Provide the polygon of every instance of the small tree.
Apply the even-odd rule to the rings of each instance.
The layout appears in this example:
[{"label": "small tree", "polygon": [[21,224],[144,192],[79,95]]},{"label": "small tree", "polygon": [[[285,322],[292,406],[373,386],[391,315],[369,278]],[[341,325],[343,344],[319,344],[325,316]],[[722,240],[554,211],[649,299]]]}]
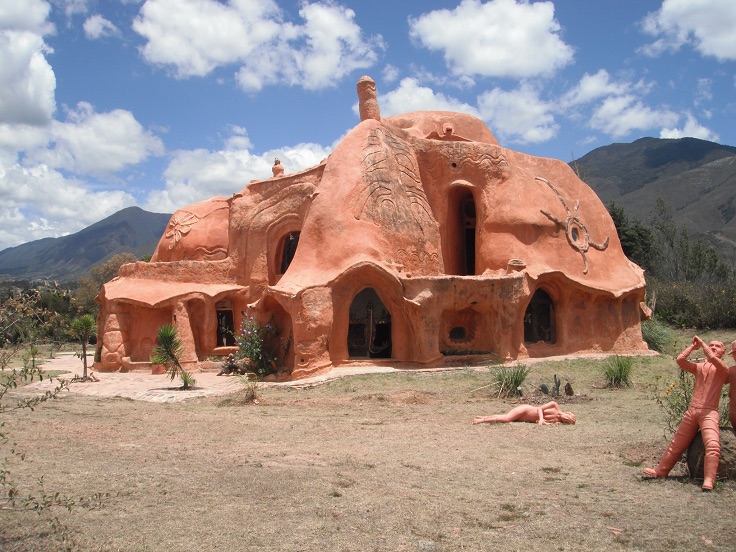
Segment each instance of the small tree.
[{"label": "small tree", "polygon": [[172,381],[179,375],[182,380],[182,389],[186,390],[197,383],[185,370],[181,364],[180,359],[184,351],[184,347],[181,341],[178,337],[178,331],[173,325],[167,324],[158,328],[157,344],[150,359],[152,363],[165,366],[170,375]]},{"label": "small tree", "polygon": [[71,332],[73,336],[81,341],[82,348],[83,374],[83,379],[88,380],[87,347],[90,337],[96,329],[95,320],[91,315],[84,315],[73,319],[71,326]]}]

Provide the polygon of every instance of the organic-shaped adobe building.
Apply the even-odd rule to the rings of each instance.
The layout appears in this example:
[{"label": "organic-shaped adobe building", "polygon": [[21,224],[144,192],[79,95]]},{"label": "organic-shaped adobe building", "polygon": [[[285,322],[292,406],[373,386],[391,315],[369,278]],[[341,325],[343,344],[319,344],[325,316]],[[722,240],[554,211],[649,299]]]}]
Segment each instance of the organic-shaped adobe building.
[{"label": "organic-shaped adobe building", "polygon": [[179,209],[172,217],[150,262],[125,264],[99,295],[97,368],[104,371],[147,369],[159,326],[173,322],[184,342],[188,366],[235,351],[233,333],[247,316],[263,324],[274,321],[290,344],[278,365],[277,379],[298,379],[357,361],[408,367],[442,365],[462,354],[508,360],[588,352],[628,353],[646,350],[639,323],[648,317],[643,270],[625,257],[612,219],[595,193],[562,161],[535,157],[503,148],[481,120],[461,113],[428,111],[381,118],[373,81],[365,76],[357,83],[361,120],[319,166],[294,174],[285,174],[277,161],[272,179],[251,182],[231,197],[218,197]]}]

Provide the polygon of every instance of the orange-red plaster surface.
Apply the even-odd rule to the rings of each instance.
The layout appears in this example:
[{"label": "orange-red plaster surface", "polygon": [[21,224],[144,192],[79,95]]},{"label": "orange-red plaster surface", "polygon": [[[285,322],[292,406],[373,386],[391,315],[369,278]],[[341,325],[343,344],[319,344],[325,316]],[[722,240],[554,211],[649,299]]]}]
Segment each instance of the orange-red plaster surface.
[{"label": "orange-red plaster surface", "polygon": [[251,182],[230,198],[219,197],[182,208],[174,214],[150,263],[127,264],[101,291],[98,329],[103,354],[97,368],[109,370],[145,368],[145,355],[160,323],[173,322],[181,329],[190,363],[232,350],[217,328],[226,322],[236,329],[247,315],[263,322],[274,319],[293,342],[278,378],[301,378],[354,359],[384,359],[396,363],[440,364],[454,354],[493,355],[506,359],[585,352],[629,352],[645,350],[639,323],[646,317],[644,272],[625,257],[610,215],[595,193],[562,161],[534,157],[501,147],[489,129],[477,117],[451,112],[419,112],[381,119],[372,81],[365,77],[358,84],[362,120],[320,165],[300,173],[286,174],[277,159],[271,179]]}]

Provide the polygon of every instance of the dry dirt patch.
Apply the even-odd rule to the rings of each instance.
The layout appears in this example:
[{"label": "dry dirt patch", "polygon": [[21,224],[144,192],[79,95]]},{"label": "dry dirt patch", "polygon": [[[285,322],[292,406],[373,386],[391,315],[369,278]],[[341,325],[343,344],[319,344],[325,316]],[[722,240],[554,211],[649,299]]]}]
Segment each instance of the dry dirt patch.
[{"label": "dry dirt patch", "polygon": [[[733,550],[736,484],[723,482],[709,495],[683,476],[651,481],[641,479],[641,468],[653,464],[667,445],[662,418],[648,386],[658,372],[672,370],[672,360],[641,359],[635,368],[636,387],[615,391],[600,388],[599,360],[533,366],[524,400],[544,400],[533,391],[555,373],[567,373],[579,395],[559,399],[578,416],[576,426],[539,426],[534,424],[470,425],[474,415],[506,412],[515,403],[472,391],[490,382],[490,372],[470,370],[349,377],[307,389],[266,387],[259,405],[242,405],[231,397],[211,397],[167,404],[73,395],[10,418],[7,427],[18,447],[27,452],[27,461],[14,466],[14,472],[31,482],[44,473],[47,487],[78,495],[100,491],[112,493],[102,509],[62,515],[79,550],[173,551],[232,550],[408,551],[561,550]],[[34,514],[0,513],[1,550],[59,550],[59,545],[43,520]]]}]

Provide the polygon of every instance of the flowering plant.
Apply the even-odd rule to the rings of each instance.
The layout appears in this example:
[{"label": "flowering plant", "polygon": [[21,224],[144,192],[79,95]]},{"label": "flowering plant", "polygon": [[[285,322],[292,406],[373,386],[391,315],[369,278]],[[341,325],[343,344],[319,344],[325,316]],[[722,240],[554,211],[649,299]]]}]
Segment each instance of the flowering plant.
[{"label": "flowering plant", "polygon": [[285,341],[282,335],[282,331],[272,317],[266,325],[260,325],[252,316],[244,319],[236,337],[236,342],[238,347],[237,358],[247,360],[251,369],[261,377],[274,373],[282,366],[291,344],[291,336]]}]

